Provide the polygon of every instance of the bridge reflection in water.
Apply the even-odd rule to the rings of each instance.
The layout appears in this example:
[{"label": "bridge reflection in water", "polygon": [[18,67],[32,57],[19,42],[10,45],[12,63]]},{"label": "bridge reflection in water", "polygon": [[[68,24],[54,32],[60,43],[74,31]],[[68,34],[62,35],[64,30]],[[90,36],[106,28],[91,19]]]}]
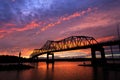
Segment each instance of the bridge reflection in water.
[{"label": "bridge reflection in water", "polygon": [[120,75],[120,69],[117,69],[115,70],[111,68],[100,67],[94,66],[95,67],[82,66],[78,66],[78,65],[83,63],[79,62],[62,62],[50,63],[46,63],[45,65],[45,62],[39,62],[38,65],[38,67],[35,73],[39,73],[39,70],[42,75],[44,71],[44,76],[37,75],[41,77],[37,79],[50,80],[119,80],[120,78],[119,73]]},{"label": "bridge reflection in water", "polygon": [[[50,62],[54,62],[54,52],[67,51],[71,50],[86,49],[90,48],[91,50],[91,54],[92,58],[91,62],[94,66],[95,65],[98,63],[97,60],[96,55],[96,51],[99,51],[101,55],[101,59],[99,63],[100,64],[106,64],[105,54],[104,47],[105,46],[119,45],[119,50],[120,48],[120,40],[109,41],[107,42],[98,43],[93,37],[83,36],[73,36],[57,41],[52,41],[48,40],[44,45],[42,48],[38,49],[34,49],[32,54],[29,56],[33,59],[37,59],[38,57],[39,56],[43,54],[47,54],[47,60],[45,61]],[[52,56],[52,60],[49,59],[50,54]],[[111,49],[112,51],[112,48]]]},{"label": "bridge reflection in water", "polygon": [[120,80],[120,68],[119,70],[115,70],[101,67],[95,67],[97,66],[93,67],[83,66],[77,66],[83,63],[79,62],[55,62],[54,64],[50,63],[47,66],[46,64],[48,63],[44,62],[39,62],[33,65],[36,65],[36,68],[27,70],[17,71],[0,71],[0,80]]}]

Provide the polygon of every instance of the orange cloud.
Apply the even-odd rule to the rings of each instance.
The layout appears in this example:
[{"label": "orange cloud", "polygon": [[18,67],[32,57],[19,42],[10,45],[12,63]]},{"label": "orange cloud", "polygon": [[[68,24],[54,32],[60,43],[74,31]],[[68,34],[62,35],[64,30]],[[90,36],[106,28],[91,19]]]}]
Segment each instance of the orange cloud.
[{"label": "orange cloud", "polygon": [[44,31],[51,27],[61,23],[61,21],[56,21],[58,22],[51,23],[46,26],[45,26],[40,30],[43,31]]},{"label": "orange cloud", "polygon": [[33,51],[34,50],[29,48],[26,48],[22,49],[22,53],[21,51],[22,57],[26,57],[29,58],[29,56]]},{"label": "orange cloud", "polygon": [[0,55],[11,55],[18,56],[20,51],[21,51],[21,56],[24,57],[28,58],[31,53],[33,52],[33,48],[22,48],[12,47],[14,48],[10,48],[0,49],[0,53],[3,53],[1,54]]}]

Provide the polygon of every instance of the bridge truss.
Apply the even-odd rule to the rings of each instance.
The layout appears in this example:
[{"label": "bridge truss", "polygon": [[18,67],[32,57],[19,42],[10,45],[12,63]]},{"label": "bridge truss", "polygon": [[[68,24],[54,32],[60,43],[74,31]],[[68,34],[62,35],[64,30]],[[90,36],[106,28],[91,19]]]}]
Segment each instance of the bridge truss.
[{"label": "bridge truss", "polygon": [[45,43],[43,47],[39,49],[34,49],[32,54],[30,56],[31,58],[34,57],[44,54],[48,53],[49,52],[53,52],[64,51],[71,50],[77,48],[88,46],[95,45],[93,44],[98,44],[98,43],[93,37],[85,36],[72,36],[58,41],[53,41],[49,40]]}]

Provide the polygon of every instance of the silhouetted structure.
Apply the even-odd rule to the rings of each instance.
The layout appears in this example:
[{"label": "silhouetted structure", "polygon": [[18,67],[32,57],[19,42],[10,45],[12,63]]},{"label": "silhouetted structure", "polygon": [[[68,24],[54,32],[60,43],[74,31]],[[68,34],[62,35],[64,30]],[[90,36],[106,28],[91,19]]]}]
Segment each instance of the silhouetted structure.
[{"label": "silhouetted structure", "polygon": [[19,58],[19,60],[18,64],[21,64],[21,59],[20,61],[21,53],[22,52],[19,52],[19,57],[18,55]]},{"label": "silhouetted structure", "polygon": [[19,61],[24,62],[29,62],[29,59],[21,57],[15,56],[5,55],[1,55],[0,58],[0,63],[18,63]]},{"label": "silhouetted structure", "polygon": [[41,49],[34,49],[32,54],[29,56],[32,58],[34,58],[38,56],[43,54],[47,54],[47,62],[49,62],[49,55],[52,55],[52,61],[54,61],[54,56],[53,52],[67,51],[71,50],[84,49],[91,48],[92,62],[92,64],[97,64],[96,57],[96,51],[99,51],[101,54],[101,64],[105,64],[106,63],[105,54],[103,46],[118,45],[120,45],[120,40],[112,41],[107,42],[99,43],[92,37],[84,36],[73,36],[69,37],[59,41],[50,41],[49,39]]}]

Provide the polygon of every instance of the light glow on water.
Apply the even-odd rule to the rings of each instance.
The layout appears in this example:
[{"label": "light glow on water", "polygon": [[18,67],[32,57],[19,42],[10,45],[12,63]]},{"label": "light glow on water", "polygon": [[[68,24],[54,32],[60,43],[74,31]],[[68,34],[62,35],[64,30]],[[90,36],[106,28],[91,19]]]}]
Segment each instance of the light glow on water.
[{"label": "light glow on water", "polygon": [[112,71],[108,69],[104,70],[103,68],[99,67],[93,68],[93,67],[77,66],[80,64],[84,64],[81,62],[55,62],[55,64],[54,65],[50,64],[48,65],[44,62],[39,62],[35,68],[36,69],[32,69],[20,71],[0,71],[0,80],[119,80],[120,78],[120,71]]}]

